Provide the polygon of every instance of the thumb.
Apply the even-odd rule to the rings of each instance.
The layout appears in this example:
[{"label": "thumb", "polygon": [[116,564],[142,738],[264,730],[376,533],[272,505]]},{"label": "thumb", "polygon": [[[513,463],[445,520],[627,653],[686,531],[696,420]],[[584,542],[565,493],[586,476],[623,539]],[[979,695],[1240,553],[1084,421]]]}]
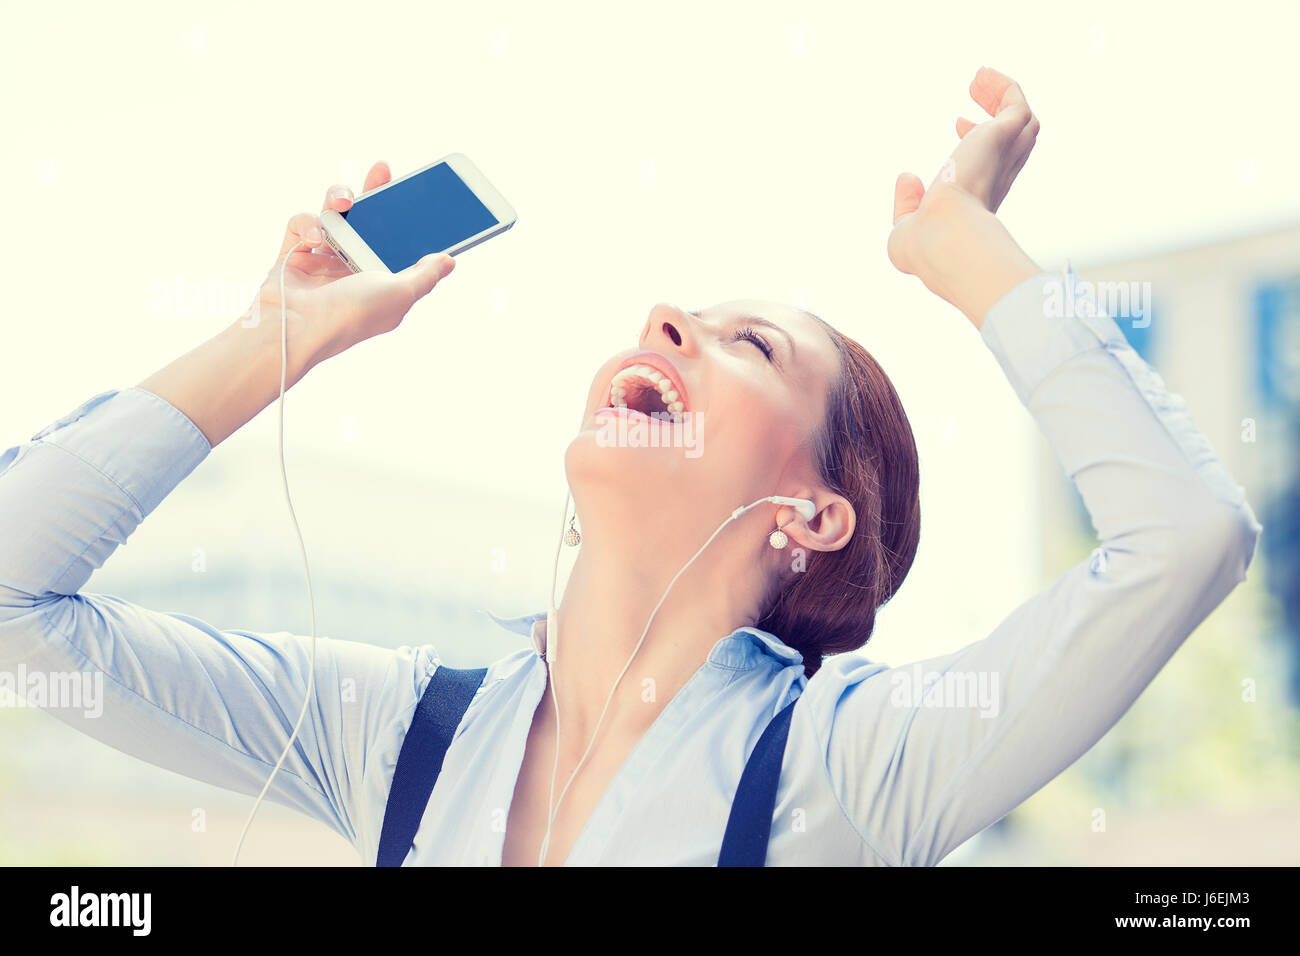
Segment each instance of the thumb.
[{"label": "thumb", "polygon": [[925,188],[921,180],[912,173],[904,173],[899,175],[895,188],[893,218],[893,223],[897,224],[902,217],[916,211],[925,193]]},{"label": "thumb", "polygon": [[452,272],[455,266],[455,260],[449,255],[442,253],[433,253],[426,256],[397,274],[406,282],[412,293],[413,299],[417,301],[429,293],[439,281]]}]

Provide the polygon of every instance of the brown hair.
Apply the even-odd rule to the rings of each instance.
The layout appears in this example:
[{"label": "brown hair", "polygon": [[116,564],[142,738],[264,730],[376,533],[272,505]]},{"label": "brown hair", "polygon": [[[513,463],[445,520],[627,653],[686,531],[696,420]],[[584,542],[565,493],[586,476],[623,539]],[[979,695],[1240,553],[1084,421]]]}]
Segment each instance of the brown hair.
[{"label": "brown hair", "polygon": [[919,460],[910,424],[895,390],[882,368],[860,344],[846,337],[815,315],[805,313],[822,325],[841,355],[841,374],[829,390],[825,420],[814,440],[813,455],[823,482],[851,503],[857,516],[854,533],[844,548],[833,552],[813,552],[806,557],[806,568],[778,593],[756,626],[773,634],[802,654],[809,677],[820,667],[824,656],[860,648],[872,637],[877,609],[889,600],[901,585],[913,562],[919,539]]}]

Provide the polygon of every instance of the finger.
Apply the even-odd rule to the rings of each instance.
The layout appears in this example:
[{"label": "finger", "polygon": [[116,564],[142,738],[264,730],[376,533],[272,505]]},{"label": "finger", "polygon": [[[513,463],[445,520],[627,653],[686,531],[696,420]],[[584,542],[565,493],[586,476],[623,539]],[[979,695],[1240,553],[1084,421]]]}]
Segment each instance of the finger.
[{"label": "finger", "polygon": [[382,161],[378,161],[372,167],[365,179],[363,188],[363,192],[368,192],[391,181],[391,172],[386,162]]},{"label": "finger", "polygon": [[959,138],[964,138],[969,131],[974,128],[976,124],[971,121],[959,116],[956,122],[956,131]]},{"label": "finger", "polygon": [[1015,176],[1024,165],[1035,146],[1040,124],[1036,118],[1031,118],[1030,122],[1020,131],[1007,154],[1011,161],[1009,169],[1010,180],[1014,180]]},{"label": "finger", "polygon": [[[335,184],[327,190],[322,210],[331,209],[340,212],[345,212],[350,209],[355,199],[354,193],[348,186],[341,184]],[[385,162],[379,161],[373,165],[366,178],[363,188],[363,192],[367,192],[391,181],[391,172]]]},{"label": "finger", "polygon": [[988,67],[981,67],[977,72],[970,88],[971,97],[991,116],[997,117],[1008,112],[1015,118],[1022,118],[1026,123],[1031,115],[1027,101],[1019,85],[1003,74]]},{"label": "finger", "polygon": [[289,256],[289,264],[305,275],[333,279],[346,277],[353,274],[351,268],[325,246],[323,251],[319,249],[315,250],[302,249]]},{"label": "finger", "polygon": [[893,224],[897,224],[902,217],[916,211],[925,193],[925,188],[921,180],[912,173],[902,173],[896,181],[893,216]]},{"label": "finger", "polygon": [[322,207],[322,211],[330,209],[340,212],[344,212],[351,208],[354,196],[351,189],[345,185],[335,184],[327,190],[324,202]]},{"label": "finger", "polygon": [[1040,124],[1036,117],[1032,117],[1026,125],[1019,133],[1012,147],[1011,155],[1016,157],[1017,168],[1023,165],[1034,148],[1040,128]]},{"label": "finger", "polygon": [[988,198],[988,208],[995,213],[1027,161],[1034,146],[1039,124],[1034,118],[1019,134],[1007,154],[1009,161],[1004,167],[996,185],[990,192]]},{"label": "finger", "polygon": [[455,268],[455,261],[450,255],[435,253],[426,256],[407,268],[397,273],[408,285],[415,300],[419,300],[430,292],[440,280],[450,273]]},{"label": "finger", "polygon": [[313,248],[319,245],[323,239],[320,229],[319,221],[316,215],[304,212],[295,215],[289,220],[278,258],[281,259],[300,241],[306,242],[304,248]]}]

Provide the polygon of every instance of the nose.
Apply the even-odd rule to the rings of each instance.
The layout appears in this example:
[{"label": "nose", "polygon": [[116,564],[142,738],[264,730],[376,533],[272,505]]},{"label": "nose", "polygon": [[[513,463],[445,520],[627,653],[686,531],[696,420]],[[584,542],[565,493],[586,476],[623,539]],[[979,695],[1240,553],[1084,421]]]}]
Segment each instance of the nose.
[{"label": "nose", "polygon": [[694,316],[676,307],[666,303],[660,303],[653,307],[640,339],[640,344],[643,349],[682,353],[688,355],[695,355],[697,348],[697,340]]}]

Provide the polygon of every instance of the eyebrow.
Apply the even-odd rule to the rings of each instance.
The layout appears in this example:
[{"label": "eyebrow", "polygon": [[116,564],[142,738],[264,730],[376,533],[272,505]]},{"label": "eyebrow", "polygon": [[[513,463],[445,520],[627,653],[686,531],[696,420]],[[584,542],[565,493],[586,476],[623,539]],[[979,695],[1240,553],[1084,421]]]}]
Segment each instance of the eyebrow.
[{"label": "eyebrow", "polygon": [[[733,323],[748,323],[771,329],[784,337],[788,348],[792,357],[797,357],[797,351],[792,336],[783,328],[767,319],[751,314],[739,314],[729,319]],[[702,318],[700,312],[691,310],[687,313],[698,318]]]}]

